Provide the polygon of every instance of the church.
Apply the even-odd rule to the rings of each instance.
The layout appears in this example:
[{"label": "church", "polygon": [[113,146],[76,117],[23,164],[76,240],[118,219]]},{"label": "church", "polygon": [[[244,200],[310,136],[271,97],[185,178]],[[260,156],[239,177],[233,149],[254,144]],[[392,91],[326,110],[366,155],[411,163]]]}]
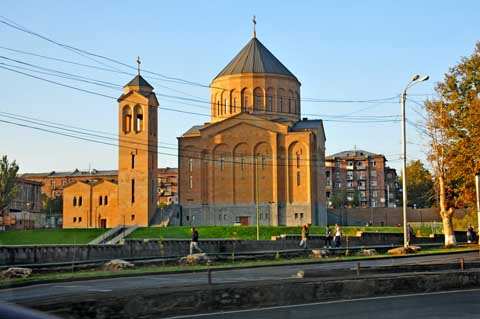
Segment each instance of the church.
[{"label": "church", "polygon": [[192,127],[178,138],[179,166],[179,199],[182,209],[182,225],[287,225],[292,226],[305,224],[324,225],[327,221],[325,190],[325,135],[322,120],[301,119],[300,81],[258,40],[254,27],[253,37],[213,80],[210,85],[211,113],[210,122]]},{"label": "church", "polygon": [[157,208],[157,173],[158,140],[157,136],[158,114],[158,102],[152,86],[140,75],[140,61],[138,59],[138,75],[125,85],[123,94],[118,98],[118,182],[103,179],[86,181],[76,181],[64,186],[63,197],[63,228],[110,228],[120,225],[130,225],[149,226]]}]

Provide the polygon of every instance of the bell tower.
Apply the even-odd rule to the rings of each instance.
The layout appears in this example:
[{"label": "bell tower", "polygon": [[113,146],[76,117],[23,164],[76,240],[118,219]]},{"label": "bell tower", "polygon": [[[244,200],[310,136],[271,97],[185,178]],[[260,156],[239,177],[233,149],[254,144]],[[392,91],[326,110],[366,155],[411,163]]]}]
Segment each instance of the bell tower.
[{"label": "bell tower", "polygon": [[158,102],[152,86],[140,75],[140,60],[138,57],[138,73],[129,83],[124,86],[124,93],[118,98],[119,108],[119,124],[118,189],[118,208],[117,225],[132,225],[147,226],[155,213],[157,205],[157,180],[156,176],[157,166],[157,144]]}]

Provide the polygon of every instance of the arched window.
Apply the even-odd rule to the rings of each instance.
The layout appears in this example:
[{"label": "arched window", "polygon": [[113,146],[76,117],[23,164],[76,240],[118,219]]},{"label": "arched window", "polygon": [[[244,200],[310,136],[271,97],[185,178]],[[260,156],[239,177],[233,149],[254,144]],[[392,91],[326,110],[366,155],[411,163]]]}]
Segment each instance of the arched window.
[{"label": "arched window", "polygon": [[237,97],[234,97],[233,100],[233,112],[236,113],[237,111]]},{"label": "arched window", "polygon": [[222,171],[224,170],[225,166],[225,153],[222,153],[220,159],[220,166]]},{"label": "arched window", "polygon": [[103,199],[101,195],[99,197],[99,206],[102,206],[103,204]]},{"label": "arched window", "polygon": [[123,131],[124,133],[128,133],[131,131],[132,121],[132,112],[130,106],[127,105],[123,107]]},{"label": "arched window", "polygon": [[296,164],[297,168],[300,168],[300,153],[297,153],[296,156]]},{"label": "arched window", "polygon": [[227,99],[225,99],[224,102],[225,103],[224,106],[224,111],[225,109],[224,114],[228,114],[228,110]]},{"label": "arched window", "polygon": [[108,196],[104,196],[104,205],[108,205]]},{"label": "arched window", "polygon": [[77,199],[75,196],[73,199],[73,206],[77,206]]},{"label": "arched window", "polygon": [[143,110],[141,106],[140,105],[136,105],[134,110],[135,120],[135,130],[137,133],[143,131],[144,128],[143,127],[144,123],[143,122],[144,117],[143,114]]},{"label": "arched window", "polygon": [[221,102],[217,101],[217,116],[220,116],[220,103]]},{"label": "arched window", "polygon": [[257,87],[254,91],[254,110],[257,111],[262,111],[263,109],[263,92],[261,88]]},{"label": "arched window", "polygon": [[78,206],[82,206],[83,202],[82,204],[83,200],[82,202],[82,196],[79,196],[78,202]]},{"label": "arched window", "polygon": [[76,217],[73,217],[73,222],[75,223],[77,219]]}]

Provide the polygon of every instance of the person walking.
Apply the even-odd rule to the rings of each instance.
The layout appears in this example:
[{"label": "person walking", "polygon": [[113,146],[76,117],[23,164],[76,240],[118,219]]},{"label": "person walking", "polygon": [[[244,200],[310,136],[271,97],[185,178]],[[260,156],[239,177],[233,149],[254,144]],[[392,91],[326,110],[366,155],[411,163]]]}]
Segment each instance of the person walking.
[{"label": "person walking", "polygon": [[199,235],[197,230],[195,228],[191,228],[191,232],[192,236],[190,244],[190,255],[194,254],[193,253],[194,248],[197,251],[202,252],[204,251],[199,248],[198,243]]},{"label": "person walking", "polygon": [[331,248],[332,244],[332,237],[331,230],[328,224],[326,225],[325,234],[325,243],[324,248]]},{"label": "person walking", "polygon": [[467,234],[467,241],[468,243],[472,243],[474,240],[474,229],[472,225],[470,223],[467,229],[466,236]]},{"label": "person walking", "polygon": [[307,247],[307,243],[309,232],[309,225],[307,224],[305,224],[302,226],[301,241],[299,245],[299,246],[304,248],[305,250]]},{"label": "person walking", "polygon": [[410,224],[407,224],[407,246],[411,246],[410,245],[412,241],[412,240],[415,236],[413,229]]},{"label": "person walking", "polygon": [[335,232],[334,237],[335,247],[337,247],[337,248],[341,246],[341,241],[342,233],[339,225],[337,224],[335,224]]}]

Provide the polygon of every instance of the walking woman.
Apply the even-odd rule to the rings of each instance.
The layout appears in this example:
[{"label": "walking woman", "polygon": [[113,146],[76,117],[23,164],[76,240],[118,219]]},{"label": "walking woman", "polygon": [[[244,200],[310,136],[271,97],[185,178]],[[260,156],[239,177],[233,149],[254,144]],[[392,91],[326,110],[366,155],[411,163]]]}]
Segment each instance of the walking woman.
[{"label": "walking woman", "polygon": [[337,248],[341,246],[341,241],[342,233],[339,225],[337,224],[335,224],[335,232],[334,237],[335,247],[337,247]]}]

